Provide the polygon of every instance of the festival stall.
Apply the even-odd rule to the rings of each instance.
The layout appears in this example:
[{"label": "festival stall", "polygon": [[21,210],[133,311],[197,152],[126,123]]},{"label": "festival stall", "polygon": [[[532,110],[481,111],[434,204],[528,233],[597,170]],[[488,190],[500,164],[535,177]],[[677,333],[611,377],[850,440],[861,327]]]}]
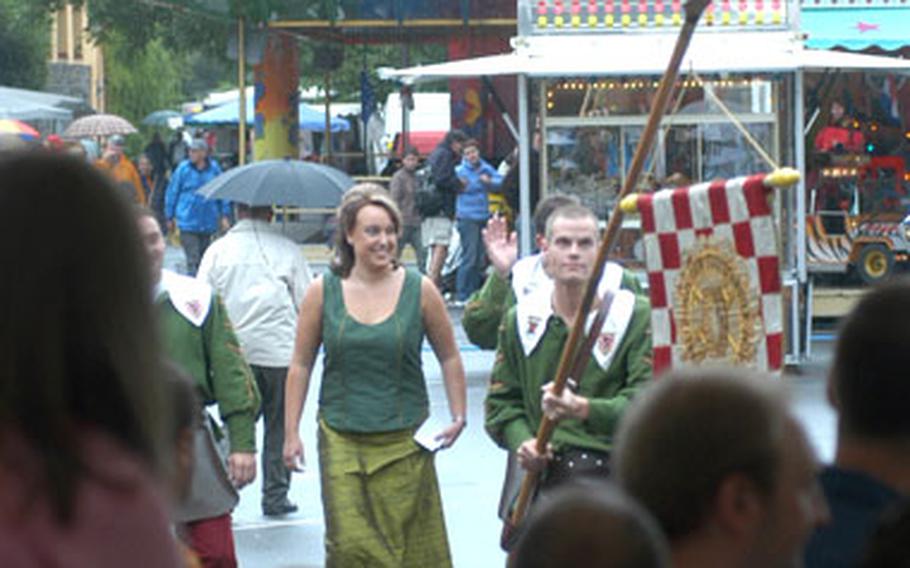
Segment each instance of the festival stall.
[{"label": "festival stall", "polygon": [[[557,191],[576,194],[602,217],[611,209],[621,186],[685,14],[682,2],[657,0],[518,0],[519,35],[512,40],[512,53],[399,70],[389,74],[409,82],[444,77],[514,74],[518,76],[521,165],[525,170],[531,150],[531,124],[538,124],[542,193]],[[824,74],[833,69],[871,71],[881,73],[908,72],[910,62],[865,54],[806,49],[799,25],[799,4],[772,0],[722,1],[709,4],[684,58],[666,117],[662,121],[654,149],[638,182],[644,191],[772,170],[785,164],[806,172],[805,75]],[[785,325],[787,361],[797,362],[806,348],[799,332],[806,317],[803,301],[808,280],[805,233],[807,194],[804,178],[794,190],[785,191],[776,202],[774,218],[778,229],[786,311]],[[640,266],[644,256],[635,219],[626,220],[616,256],[629,266]],[[522,190],[528,188],[528,171],[522,171]],[[531,235],[525,218],[522,235]]]}]

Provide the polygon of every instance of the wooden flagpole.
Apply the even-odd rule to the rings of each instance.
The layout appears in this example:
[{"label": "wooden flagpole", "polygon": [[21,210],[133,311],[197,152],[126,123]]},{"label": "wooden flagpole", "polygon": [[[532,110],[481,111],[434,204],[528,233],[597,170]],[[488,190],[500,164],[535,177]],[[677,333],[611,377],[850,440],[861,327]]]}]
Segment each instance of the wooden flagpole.
[{"label": "wooden flagpole", "polygon": [[[608,254],[616,239],[622,221],[621,201],[636,186],[637,182],[674,88],[682,61],[698,21],[709,0],[687,0],[684,8],[686,16],[667,69],[660,82],[652,109],[635,153],[622,189],[618,196],[599,249],[591,275],[586,285],[579,311],[561,356],[554,382],[554,393],[559,395],[565,387],[569,370],[576,366],[572,363],[582,354],[577,353],[584,331],[585,317],[590,311],[598,284],[602,276]],[[517,527],[525,515],[532,494],[539,478],[539,472],[528,472],[524,479],[511,519],[513,525]],[[536,443],[538,453],[544,453],[556,424],[544,416],[537,432]]]}]

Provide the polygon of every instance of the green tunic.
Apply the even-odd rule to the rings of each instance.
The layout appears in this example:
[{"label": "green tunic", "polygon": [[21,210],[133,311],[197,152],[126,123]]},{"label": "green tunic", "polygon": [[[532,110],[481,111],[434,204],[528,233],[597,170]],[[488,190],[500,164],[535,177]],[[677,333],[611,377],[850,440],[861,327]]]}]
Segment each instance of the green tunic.
[{"label": "green tunic", "polygon": [[220,298],[213,298],[208,313],[200,328],[195,326],[175,309],[166,291],[158,299],[158,311],[163,334],[163,346],[167,355],[193,377],[205,405],[217,403],[221,418],[227,426],[231,452],[255,452],[255,420],[260,406],[260,396],[251,371],[243,358],[239,344]]},{"label": "green tunic", "polygon": [[[524,356],[517,329],[516,307],[509,310],[500,334],[497,355],[485,404],[487,432],[499,446],[514,451],[525,441],[535,436],[542,418],[541,401],[541,387],[555,377],[562,350],[570,331],[559,316],[551,315],[545,323],[547,330],[530,356]],[[590,414],[586,420],[573,419],[561,421],[555,429],[552,439],[553,449],[574,448],[608,452],[612,446],[614,429],[633,395],[651,379],[650,305],[646,297],[636,296],[632,318],[607,370],[603,370],[592,356],[581,379],[579,394],[590,400]]]},{"label": "green tunic", "polygon": [[331,272],[324,277],[324,294],[322,335],[325,348],[324,371],[319,398],[320,416],[334,429],[345,432],[385,432],[418,427],[428,416],[428,398],[422,368],[421,350],[424,334],[420,304],[421,275],[413,270],[406,270],[404,283],[394,313],[382,322],[368,326],[358,322],[347,312],[342,295],[341,280]]},{"label": "green tunic", "polygon": [[[500,324],[504,315],[516,302],[516,296],[510,282],[504,279],[494,271],[486,280],[481,288],[473,293],[469,298],[466,304],[462,319],[462,325],[470,342],[483,349],[495,349]],[[641,285],[635,276],[628,271],[624,271],[622,276],[621,287],[637,294],[642,294]]]}]

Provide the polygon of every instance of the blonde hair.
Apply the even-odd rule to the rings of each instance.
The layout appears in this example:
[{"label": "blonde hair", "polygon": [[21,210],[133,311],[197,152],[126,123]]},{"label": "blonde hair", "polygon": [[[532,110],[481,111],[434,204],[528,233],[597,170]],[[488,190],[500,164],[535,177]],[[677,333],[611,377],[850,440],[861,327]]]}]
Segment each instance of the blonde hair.
[{"label": "blonde hair", "polygon": [[362,183],[354,186],[346,192],[338,209],[337,216],[338,224],[335,237],[336,245],[336,253],[330,267],[333,273],[344,279],[348,276],[356,260],[354,250],[346,238],[354,229],[359,211],[366,206],[375,205],[384,208],[391,218],[397,234],[401,233],[401,213],[388,191],[379,185],[372,183]]}]

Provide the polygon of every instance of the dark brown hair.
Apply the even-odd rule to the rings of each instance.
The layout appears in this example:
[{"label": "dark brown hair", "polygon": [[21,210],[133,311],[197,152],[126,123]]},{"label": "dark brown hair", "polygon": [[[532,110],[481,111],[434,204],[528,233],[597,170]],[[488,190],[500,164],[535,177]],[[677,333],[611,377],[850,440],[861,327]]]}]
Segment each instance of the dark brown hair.
[{"label": "dark brown hair", "polygon": [[545,236],[546,231],[547,220],[554,211],[564,206],[571,205],[580,205],[580,201],[576,196],[564,194],[553,194],[546,197],[540,201],[534,211],[532,218],[533,227],[536,235]]},{"label": "dark brown hair", "polygon": [[830,374],[830,380],[837,406],[841,429],[850,434],[874,439],[910,442],[910,413],[906,407],[910,397],[910,382],[906,375],[910,365],[910,281],[905,277],[884,284],[868,293],[853,309],[841,324]]},{"label": "dark brown hair", "polygon": [[[5,448],[4,435],[20,437],[41,457],[41,475],[35,479],[33,490],[46,495],[59,521],[71,521],[79,482],[94,473],[80,449],[83,431],[92,430],[106,434],[142,460],[152,471],[159,472],[166,450],[166,430],[170,416],[161,381],[161,361],[146,256],[129,204],[106,177],[80,159],[56,153],[0,154],[0,265],[16,271],[0,279],[0,341],[4,345],[0,365],[0,456]],[[29,213],[38,208],[42,211],[40,223]]]},{"label": "dark brown hair", "polygon": [[354,229],[359,211],[367,205],[374,205],[384,208],[388,213],[398,234],[401,232],[401,213],[388,191],[376,184],[370,183],[362,183],[354,186],[346,192],[338,209],[337,216],[338,221],[335,238],[336,252],[330,267],[333,273],[344,279],[349,275],[356,260],[353,247],[347,242],[347,237]]},{"label": "dark brown hair", "polygon": [[608,566],[612,568],[664,568],[670,566],[668,545],[654,518],[636,502],[613,485],[595,478],[581,478],[556,488],[540,497],[522,528],[522,533],[508,563],[508,568],[587,568],[593,566]]},{"label": "dark brown hair", "polygon": [[776,485],[784,438],[790,417],[783,397],[773,377],[752,374],[740,369],[717,369],[704,368],[672,372],[664,375],[635,400],[621,421],[614,446],[613,465],[620,485],[646,507],[656,518],[672,543],[699,530],[711,513],[717,492],[722,482],[731,474],[740,473],[747,477],[763,495],[770,495]]}]

